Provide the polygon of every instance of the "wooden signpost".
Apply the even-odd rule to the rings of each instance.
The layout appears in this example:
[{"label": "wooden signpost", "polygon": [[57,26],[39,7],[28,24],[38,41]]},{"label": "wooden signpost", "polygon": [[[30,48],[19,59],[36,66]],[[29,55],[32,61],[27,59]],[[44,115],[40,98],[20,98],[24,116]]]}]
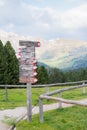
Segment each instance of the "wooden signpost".
[{"label": "wooden signpost", "polygon": [[21,41],[23,40],[19,41],[19,46],[20,46],[18,55],[19,59],[19,82],[23,83],[27,83],[27,116],[29,121],[31,122],[32,120],[32,93],[31,84],[33,84],[37,82],[36,74],[37,76],[36,69],[37,67],[36,66],[35,51],[35,47],[39,47],[40,46],[40,42],[32,41]]}]

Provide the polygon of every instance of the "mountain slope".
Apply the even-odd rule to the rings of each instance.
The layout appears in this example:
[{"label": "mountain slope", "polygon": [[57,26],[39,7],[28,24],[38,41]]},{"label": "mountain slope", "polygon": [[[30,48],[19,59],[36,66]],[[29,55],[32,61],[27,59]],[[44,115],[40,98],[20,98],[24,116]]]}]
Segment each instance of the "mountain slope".
[{"label": "mountain slope", "polygon": [[[74,69],[82,67],[87,67],[87,42],[77,40],[63,39],[46,40],[40,39],[41,45],[41,47],[40,48],[36,48],[36,56],[38,61],[42,63],[49,65],[47,66],[56,67],[62,69]],[[17,52],[19,45],[19,40],[27,40],[38,41],[38,39],[30,36],[26,37],[17,35],[17,34],[10,32],[8,33],[2,30],[0,30],[0,38],[3,42],[4,44],[7,40],[11,41],[12,45],[16,51]]]}]

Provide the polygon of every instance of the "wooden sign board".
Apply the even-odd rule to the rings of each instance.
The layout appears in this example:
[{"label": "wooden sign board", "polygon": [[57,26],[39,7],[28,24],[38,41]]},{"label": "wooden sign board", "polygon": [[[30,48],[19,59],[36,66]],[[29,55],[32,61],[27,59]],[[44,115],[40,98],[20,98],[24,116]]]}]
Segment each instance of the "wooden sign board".
[{"label": "wooden sign board", "polygon": [[25,46],[30,47],[31,46],[38,47],[38,43],[40,42],[32,41],[24,41],[20,40],[19,43],[20,46]]},{"label": "wooden sign board", "polygon": [[20,48],[20,52],[19,67],[19,82],[24,83],[34,83],[34,79],[33,72],[34,74],[33,66],[34,68],[33,64],[33,61],[35,57],[35,47],[37,46],[38,42],[26,41],[19,41]]}]

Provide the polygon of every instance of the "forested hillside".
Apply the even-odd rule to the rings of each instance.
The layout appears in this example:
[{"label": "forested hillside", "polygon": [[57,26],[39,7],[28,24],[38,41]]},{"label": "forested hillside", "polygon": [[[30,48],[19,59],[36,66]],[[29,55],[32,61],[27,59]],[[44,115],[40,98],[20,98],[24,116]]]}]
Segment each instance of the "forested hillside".
[{"label": "forested hillside", "polygon": [[[0,39],[0,84],[19,84],[19,63],[17,58],[16,55],[15,51],[11,45],[10,41],[7,41],[4,45]],[[38,72],[37,76],[38,82],[36,83],[41,84],[55,83],[62,82],[66,82],[75,81],[86,80],[87,78],[87,68],[81,68],[68,71],[61,71],[60,69],[56,68],[51,68],[45,65],[40,63],[41,64],[37,63],[38,68],[37,69],[37,74]]]}]

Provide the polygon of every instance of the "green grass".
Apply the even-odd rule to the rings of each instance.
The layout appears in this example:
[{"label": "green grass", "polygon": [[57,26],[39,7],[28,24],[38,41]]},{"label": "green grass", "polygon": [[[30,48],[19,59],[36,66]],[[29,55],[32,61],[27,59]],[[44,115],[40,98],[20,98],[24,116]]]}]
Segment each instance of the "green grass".
[{"label": "green grass", "polygon": [[2,89],[4,90],[0,89],[0,109],[4,109],[17,107],[18,106],[25,106],[26,104],[26,93],[25,89],[8,89],[8,101],[5,101],[5,98],[4,89]]},{"label": "green grass", "polygon": [[17,130],[87,130],[87,108],[85,107],[78,106],[74,106],[72,107],[61,109],[55,109],[57,110],[49,111],[44,113],[44,123],[40,123],[39,121],[39,117],[38,115],[34,115],[33,118],[32,122],[29,122],[26,120],[23,121],[18,124],[17,125]]},{"label": "green grass", "polygon": [[[45,122],[41,124],[39,121],[39,117],[38,115],[34,115],[33,118],[33,120],[30,124],[29,122],[25,120],[21,122],[17,125],[17,130],[87,130],[87,108],[85,107],[74,106],[70,108],[59,109],[47,112],[44,113],[44,116]],[[24,89],[8,89],[8,101],[5,101],[5,91],[4,89],[0,89],[0,109],[14,108],[17,107],[22,106],[26,106],[26,99],[27,101],[26,92],[28,90]],[[68,91],[62,93],[62,97],[66,99],[78,100],[82,99],[87,98],[87,93],[83,95],[82,92],[82,88],[79,88],[81,89],[77,89]],[[34,105],[38,105],[38,99],[40,94],[42,94],[46,93],[46,89],[44,88],[33,88],[32,91],[32,104]],[[52,87],[51,86],[50,91],[56,90],[64,87]],[[44,105],[45,103],[48,104],[53,102],[55,101],[45,100],[44,101]],[[14,121],[10,123],[14,123],[16,121],[12,120]],[[58,96],[58,94],[57,94],[53,96]],[[8,119],[9,118],[6,118],[6,122]],[[86,90],[87,92],[87,89]]]},{"label": "green grass", "polygon": [[[0,109],[14,108],[17,107],[22,106],[26,106],[27,99],[26,92],[27,94],[26,90],[27,92],[26,88],[24,89],[8,89],[8,101],[5,101],[5,91],[4,89],[0,89]],[[63,96],[61,97],[68,99],[73,99],[77,100],[78,98],[78,100],[82,99],[87,98],[87,92],[84,96],[82,93],[82,88],[78,89],[77,89],[70,91],[72,90],[64,92],[62,94]],[[32,104],[34,105],[38,105],[38,99],[40,94],[42,94],[46,93],[46,88],[33,88],[32,91]],[[62,87],[51,87],[49,90],[52,91],[60,88],[64,88]],[[54,101],[47,100],[43,100],[45,101],[43,102],[48,104],[54,102]],[[57,94],[53,96],[58,96],[58,94]]]}]

